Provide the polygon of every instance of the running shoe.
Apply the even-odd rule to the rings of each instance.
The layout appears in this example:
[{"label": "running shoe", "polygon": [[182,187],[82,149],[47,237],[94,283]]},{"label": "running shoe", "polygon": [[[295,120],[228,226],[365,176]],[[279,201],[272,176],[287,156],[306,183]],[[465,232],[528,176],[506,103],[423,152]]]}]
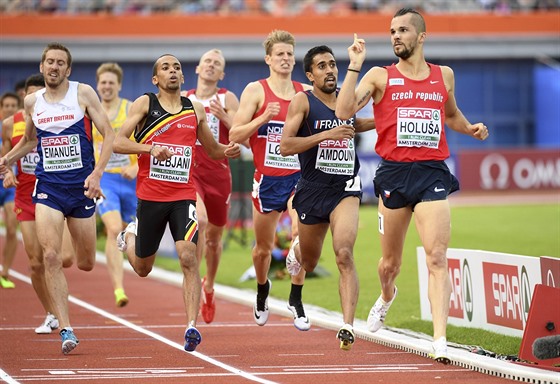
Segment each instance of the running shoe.
[{"label": "running shoe", "polygon": [[299,274],[301,270],[301,265],[298,261],[295,254],[295,248],[299,243],[299,236],[296,236],[296,237],[293,241],[289,251],[286,258],[286,267],[290,275],[294,276]]},{"label": "running shoe", "polygon": [[15,288],[15,283],[10,280],[9,279],[9,278],[4,276],[0,276],[0,286],[5,289],[11,289]]},{"label": "running shoe", "polygon": [[446,337],[441,337],[432,343],[431,349],[431,353],[429,353],[429,357],[443,364],[447,365],[451,363],[451,361],[448,357],[447,348]]},{"label": "running shoe", "polygon": [[185,343],[184,347],[185,351],[191,352],[195,351],[196,347],[201,343],[202,339],[200,332],[192,325],[191,325],[186,329],[184,337],[185,339]]},{"label": "running shoe", "polygon": [[215,315],[215,311],[216,307],[214,297],[214,290],[210,293],[206,292],[204,288],[206,277],[204,277],[202,281],[201,296],[201,313],[204,321],[208,324],[213,321]]},{"label": "running shoe", "polygon": [[395,299],[397,295],[397,287],[395,286],[393,298],[388,302],[384,301],[381,294],[371,309],[367,319],[367,327],[370,332],[375,332],[380,329],[383,324],[388,311],[391,305]]},{"label": "running shoe", "polygon": [[309,318],[306,316],[303,305],[301,301],[293,305],[289,301],[287,307],[292,312],[294,319],[294,325],[298,330],[303,331],[309,331],[311,324]]},{"label": "running shoe", "polygon": [[355,340],[355,336],[353,330],[353,326],[349,324],[344,324],[337,333],[336,337],[340,342],[340,349],[347,351],[351,349],[353,344]]},{"label": "running shoe", "polygon": [[[261,296],[257,293],[256,301],[254,307],[254,311],[253,313],[255,322],[260,326],[264,326],[267,321],[269,316],[268,299],[268,294],[265,298]],[[271,280],[267,280],[269,287],[269,293],[272,285]]]},{"label": "running shoe", "polygon": [[79,343],[79,341],[74,334],[72,329],[65,328],[60,331],[60,335],[62,340],[62,350],[63,354],[68,354],[73,350],[76,348]]},{"label": "running shoe", "polygon": [[118,307],[123,307],[127,305],[129,300],[127,296],[122,288],[121,288],[114,290],[115,299],[117,308]]},{"label": "running shoe", "polygon": [[127,245],[125,235],[127,233],[131,233],[135,235],[136,235],[136,221],[131,221],[127,226],[124,231],[121,231],[118,235],[116,240],[119,251],[124,252],[126,251],[127,247]]},{"label": "running shoe", "polygon": [[35,329],[35,333],[40,334],[50,334],[51,332],[59,327],[59,323],[57,319],[53,314],[49,313],[47,313],[47,315],[44,321],[40,326]]}]

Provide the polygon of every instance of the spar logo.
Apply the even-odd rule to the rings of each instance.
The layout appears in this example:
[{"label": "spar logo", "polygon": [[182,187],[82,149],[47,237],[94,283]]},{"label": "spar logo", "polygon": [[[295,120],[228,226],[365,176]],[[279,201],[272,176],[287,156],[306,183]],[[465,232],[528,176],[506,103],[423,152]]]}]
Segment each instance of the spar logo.
[{"label": "spar logo", "polygon": [[451,282],[452,291],[451,293],[449,311],[449,316],[464,320],[465,314],[470,323],[473,317],[474,300],[472,278],[471,271],[467,260],[463,260],[463,266],[461,271],[461,261],[458,259],[454,259],[448,258],[448,270]]},{"label": "spar logo", "polygon": [[520,271],[518,266],[483,262],[484,291],[485,291],[487,321],[492,324],[523,330],[523,326],[527,319],[531,298],[531,287],[526,267],[522,266]]}]

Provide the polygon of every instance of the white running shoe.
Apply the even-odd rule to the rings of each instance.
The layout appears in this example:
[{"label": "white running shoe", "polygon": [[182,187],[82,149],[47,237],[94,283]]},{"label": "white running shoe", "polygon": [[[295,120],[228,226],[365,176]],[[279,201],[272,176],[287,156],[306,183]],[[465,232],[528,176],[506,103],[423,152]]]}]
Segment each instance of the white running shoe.
[{"label": "white running shoe", "polygon": [[294,276],[299,274],[301,270],[301,265],[298,261],[295,254],[295,248],[299,243],[299,236],[296,236],[296,237],[293,241],[289,251],[286,258],[286,267],[290,275]]},{"label": "white running shoe", "polygon": [[294,325],[298,330],[303,331],[309,331],[311,324],[309,319],[306,315],[301,301],[292,306],[288,301],[287,308],[292,312],[294,319]]},{"label": "white running shoe", "polygon": [[340,347],[342,350],[349,351],[352,347],[353,344],[355,340],[355,335],[353,331],[353,326],[350,324],[344,324],[338,331],[336,336],[337,338],[340,342]]},{"label": "white running shoe", "polygon": [[439,339],[433,342],[431,347],[432,349],[430,354],[429,352],[429,356],[438,362],[446,365],[451,363],[451,361],[448,357],[447,348],[446,337],[440,337]]},{"label": "white running shoe", "polygon": [[367,327],[370,332],[375,332],[380,329],[384,322],[387,313],[391,305],[395,299],[397,295],[397,287],[395,286],[393,298],[388,302],[384,301],[381,294],[371,309],[367,319]]},{"label": "white running shoe", "polygon": [[136,221],[131,221],[127,226],[124,231],[121,231],[118,235],[116,240],[119,251],[124,252],[126,251],[127,247],[127,245],[125,235],[127,233],[131,233],[135,235],[136,235]]},{"label": "white running shoe", "polygon": [[[257,295],[256,301],[254,305],[254,310],[253,314],[255,322],[260,326],[264,326],[267,321],[269,316],[268,299],[268,294],[264,300]],[[272,285],[271,281],[267,280],[269,287],[269,294]]]},{"label": "white running shoe", "polygon": [[44,321],[40,326],[35,329],[35,333],[40,334],[50,334],[51,332],[59,327],[59,323],[57,319],[53,314],[49,313],[47,313],[47,315]]}]

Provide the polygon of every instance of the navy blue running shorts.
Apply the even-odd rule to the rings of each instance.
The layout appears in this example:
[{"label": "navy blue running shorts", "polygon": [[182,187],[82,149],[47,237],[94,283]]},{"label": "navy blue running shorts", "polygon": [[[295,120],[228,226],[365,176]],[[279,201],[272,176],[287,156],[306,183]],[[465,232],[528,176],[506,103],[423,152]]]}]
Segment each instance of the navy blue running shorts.
[{"label": "navy blue running shorts", "polygon": [[329,185],[307,181],[302,178],[298,181],[295,194],[292,205],[297,211],[300,223],[309,225],[330,222],[330,215],[340,202],[342,200],[347,197],[354,196],[361,200],[362,194],[359,176],[345,182]]},{"label": "navy blue running shorts", "polygon": [[402,162],[398,162],[382,160],[378,167],[373,181],[376,196],[383,200],[384,206],[391,209],[396,209],[411,206],[413,210],[418,202],[442,200],[447,199],[448,195],[459,190],[459,183],[455,176],[451,174],[450,170],[444,161]]}]

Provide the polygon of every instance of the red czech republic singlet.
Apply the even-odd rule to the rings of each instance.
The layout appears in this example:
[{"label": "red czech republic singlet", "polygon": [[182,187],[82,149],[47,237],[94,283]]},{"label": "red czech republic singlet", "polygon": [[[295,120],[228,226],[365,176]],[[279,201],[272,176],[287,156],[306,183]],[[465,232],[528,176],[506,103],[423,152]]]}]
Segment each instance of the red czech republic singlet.
[{"label": "red czech republic singlet", "polygon": [[385,92],[380,102],[374,105],[374,113],[378,138],[375,148],[378,155],[385,160],[404,162],[435,160],[446,160],[449,156],[449,150],[446,139],[444,127],[445,105],[448,95],[444,82],[440,66],[428,63],[431,71],[429,76],[423,80],[414,80],[407,78],[399,72],[395,64],[385,67],[388,74]]}]

